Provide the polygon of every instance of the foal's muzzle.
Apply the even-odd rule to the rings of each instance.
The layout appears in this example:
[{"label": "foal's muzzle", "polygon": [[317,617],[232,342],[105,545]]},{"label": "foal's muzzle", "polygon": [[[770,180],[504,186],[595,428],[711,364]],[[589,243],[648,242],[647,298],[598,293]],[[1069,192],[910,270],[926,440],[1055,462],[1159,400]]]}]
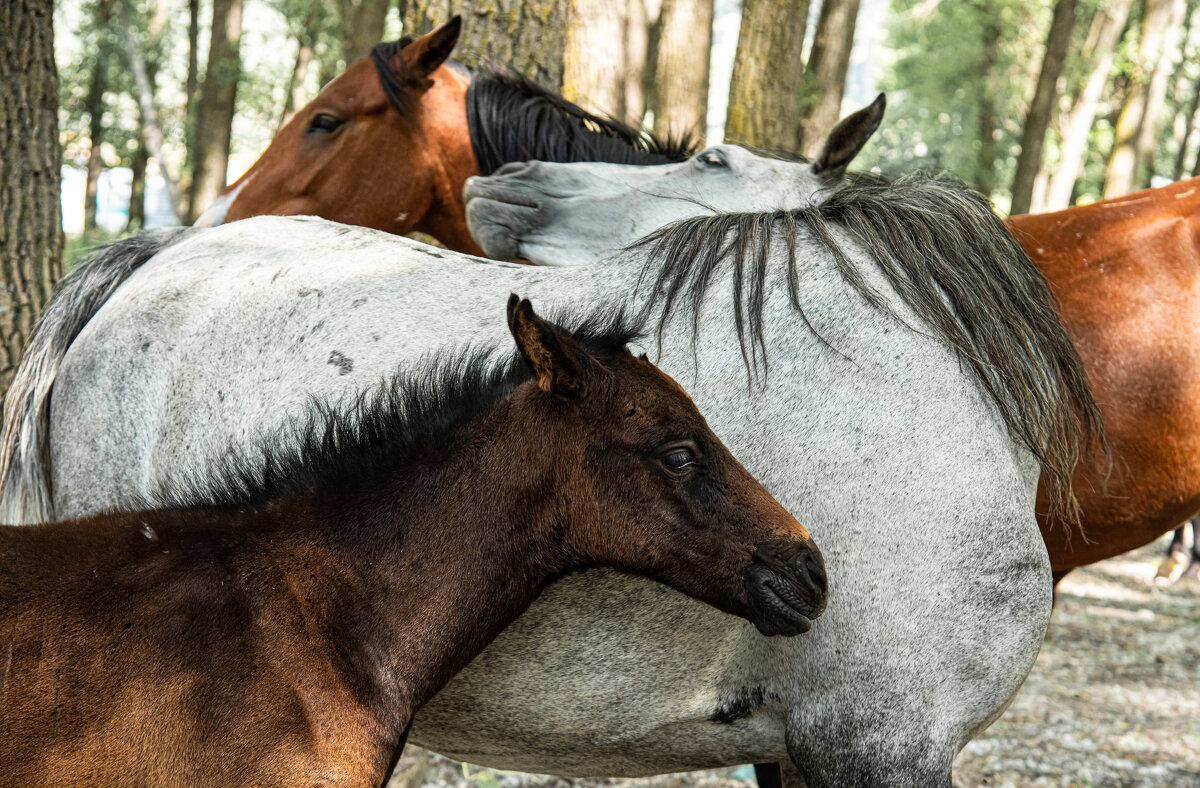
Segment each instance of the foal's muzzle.
[{"label": "foal's muzzle", "polygon": [[753,615],[752,621],[763,635],[796,635],[809,631],[813,621],[824,611],[828,596],[828,580],[823,560],[819,552],[809,541],[766,543],[758,546],[750,566],[742,572]]}]

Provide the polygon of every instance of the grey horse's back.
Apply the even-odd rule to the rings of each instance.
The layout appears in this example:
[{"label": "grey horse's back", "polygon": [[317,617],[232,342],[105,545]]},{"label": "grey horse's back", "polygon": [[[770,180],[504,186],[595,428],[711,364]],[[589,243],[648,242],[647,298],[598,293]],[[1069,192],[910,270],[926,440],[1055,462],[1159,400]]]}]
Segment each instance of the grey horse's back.
[{"label": "grey horse's back", "polygon": [[192,231],[191,227],[147,231],[104,247],[92,255],[64,280],[51,300],[25,350],[4,402],[3,430],[0,434],[0,523],[19,524],[47,521],[54,518],[53,502],[49,484],[48,449],[48,410],[51,392],[63,357],[78,334],[121,284],[148,260]]}]

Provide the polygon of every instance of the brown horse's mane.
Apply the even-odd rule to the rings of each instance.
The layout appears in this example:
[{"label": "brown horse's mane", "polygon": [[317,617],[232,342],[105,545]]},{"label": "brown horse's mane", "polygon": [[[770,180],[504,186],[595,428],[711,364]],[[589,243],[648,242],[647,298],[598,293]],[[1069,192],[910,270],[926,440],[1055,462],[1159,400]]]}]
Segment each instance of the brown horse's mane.
[{"label": "brown horse's mane", "polygon": [[[466,97],[468,128],[481,174],[489,175],[506,162],[534,160],[557,162],[605,162],[640,165],[666,163],[683,160],[694,154],[695,142],[688,136],[663,140],[651,133],[637,130],[615,119],[590,113],[506,66],[490,65],[473,69]],[[397,41],[380,43],[371,52],[384,92],[391,103],[404,118],[413,117],[417,101],[393,70],[399,52],[414,39],[406,37]]]},{"label": "brown horse's mane", "polygon": [[[148,498],[130,500],[121,510],[182,509],[204,506],[256,507],[302,492],[430,458],[430,453],[446,451],[443,439],[469,419],[487,410],[532,375],[518,353],[498,360],[493,348],[470,347],[441,358],[427,356],[409,367],[401,367],[391,378],[343,402],[311,401],[309,410],[282,429],[262,437],[251,450],[232,448],[200,477],[173,479]],[[568,332],[579,345],[602,358],[620,352],[641,333],[623,309],[599,309]]]},{"label": "brown horse's mane", "polygon": [[721,214],[687,219],[662,228],[632,245],[648,255],[641,279],[654,289],[648,304],[661,309],[659,334],[672,314],[690,315],[697,337],[702,304],[721,266],[732,265],[735,326],[750,377],[767,374],[763,316],[770,257],[781,241],[788,254],[786,274],[791,302],[804,317],[796,265],[797,247],[802,240],[812,239],[831,255],[847,283],[871,304],[887,311],[887,304],[849,260],[846,241],[872,255],[901,300],[967,363],[996,405],[1011,433],[1039,459],[1050,481],[1052,516],[1072,525],[1080,522],[1071,477],[1079,458],[1095,440],[1107,454],[1102,419],[1082,363],[1056,312],[1056,300],[1045,278],[995,214],[986,198],[950,176],[919,172],[893,180],[879,176],[854,174],[823,203],[793,211]]}]

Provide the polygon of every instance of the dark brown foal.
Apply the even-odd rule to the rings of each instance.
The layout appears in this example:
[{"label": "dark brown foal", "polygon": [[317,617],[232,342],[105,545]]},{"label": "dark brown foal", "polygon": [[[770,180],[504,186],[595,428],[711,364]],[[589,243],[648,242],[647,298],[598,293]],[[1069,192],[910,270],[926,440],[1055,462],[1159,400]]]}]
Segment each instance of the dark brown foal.
[{"label": "dark brown foal", "polygon": [[615,330],[562,333],[513,296],[507,313],[521,359],[499,367],[485,354],[468,354],[400,379],[349,409],[324,409],[305,428],[256,460],[229,461],[220,483],[171,495],[176,507],[0,530],[0,782],[5,785],[252,786],[378,786],[386,780],[415,711],[563,573],[600,565],[643,574],[754,623],[767,635],[805,632],[826,604],[826,580],[820,556],[804,529],[745,471],[712,433],[683,390],[654,366],[624,350],[626,336]]}]

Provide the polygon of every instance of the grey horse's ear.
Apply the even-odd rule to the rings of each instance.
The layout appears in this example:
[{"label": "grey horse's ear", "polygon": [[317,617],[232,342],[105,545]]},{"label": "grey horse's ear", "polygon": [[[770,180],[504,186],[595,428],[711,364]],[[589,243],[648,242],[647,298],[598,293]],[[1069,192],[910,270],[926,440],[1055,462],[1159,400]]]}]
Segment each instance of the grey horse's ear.
[{"label": "grey horse's ear", "polygon": [[586,396],[589,381],[596,366],[595,360],[569,336],[536,314],[529,301],[510,293],[507,310],[509,328],[522,356],[544,391],[568,398],[582,398]]},{"label": "grey horse's ear", "polygon": [[886,98],[884,93],[880,93],[870,105],[853,113],[840,121],[829,134],[813,164],[813,172],[831,176],[840,176],[880,125],[886,106]]}]

